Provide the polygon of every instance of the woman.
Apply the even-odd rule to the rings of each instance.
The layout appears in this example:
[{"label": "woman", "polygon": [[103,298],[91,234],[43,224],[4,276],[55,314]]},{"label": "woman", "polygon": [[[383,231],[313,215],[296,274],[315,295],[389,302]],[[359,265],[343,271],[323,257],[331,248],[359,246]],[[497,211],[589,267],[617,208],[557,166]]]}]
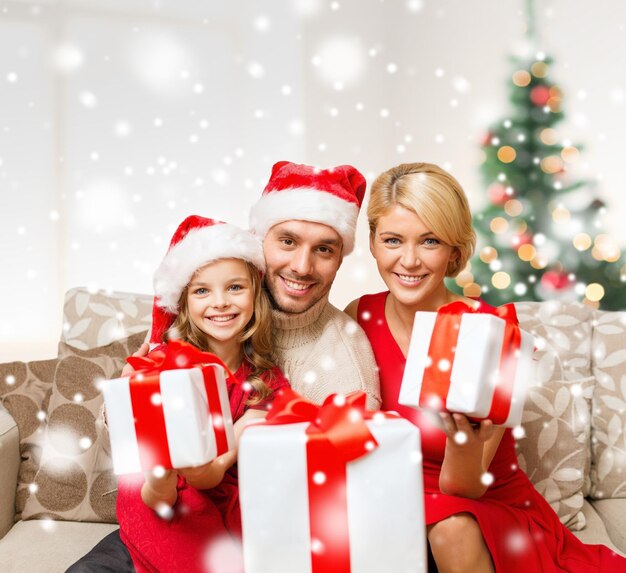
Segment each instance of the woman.
[{"label": "woman", "polygon": [[558,517],[517,465],[513,438],[510,430],[494,426],[489,419],[474,427],[462,414],[433,415],[397,404],[415,311],[434,311],[451,302],[460,301],[479,311],[487,304],[458,295],[447,289],[443,278],[456,276],[464,267],[474,249],[475,239],[468,203],[460,184],[449,174],[432,163],[401,164],[381,174],[373,184],[367,213],[370,227],[370,249],[389,291],[365,296],[350,303],[346,310],[364,329],[372,345],[380,371],[382,408],[395,410],[420,427],[422,438],[426,525],[430,550],[440,573],[452,571],[512,573],[626,571],[626,560],[603,546],[584,545],[560,523]]}]

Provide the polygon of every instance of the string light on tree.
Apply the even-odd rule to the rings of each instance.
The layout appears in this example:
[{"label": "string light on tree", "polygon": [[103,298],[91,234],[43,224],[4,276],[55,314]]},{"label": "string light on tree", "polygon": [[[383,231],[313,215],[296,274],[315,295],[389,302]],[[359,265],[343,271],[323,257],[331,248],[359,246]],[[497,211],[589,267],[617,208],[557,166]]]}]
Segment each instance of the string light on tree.
[{"label": "string light on tree", "polygon": [[490,246],[485,246],[480,252],[480,258],[483,262],[488,264],[492,263],[496,258],[497,260],[498,253],[496,249]]}]

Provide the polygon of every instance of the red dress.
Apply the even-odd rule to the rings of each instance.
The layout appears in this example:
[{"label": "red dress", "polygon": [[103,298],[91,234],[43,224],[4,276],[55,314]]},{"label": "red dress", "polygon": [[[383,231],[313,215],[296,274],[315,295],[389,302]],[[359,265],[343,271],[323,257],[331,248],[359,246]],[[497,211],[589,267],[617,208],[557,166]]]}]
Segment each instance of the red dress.
[{"label": "red dress", "polygon": [[[120,537],[130,552],[137,573],[150,572],[159,573],[207,573],[240,572],[236,564],[242,562],[240,543],[241,527],[236,466],[232,466],[226,473],[222,482],[214,488],[207,490],[199,490],[187,484],[185,479],[179,476],[177,485],[178,497],[172,520],[162,519],[142,501],[140,493],[144,475],[120,476],[118,484],[118,493],[116,511],[120,527]],[[229,383],[229,395],[233,421],[238,420],[248,408],[245,403],[251,393],[242,386],[250,372],[250,367],[245,361],[234,375],[236,380]],[[274,369],[261,378],[274,391],[289,385],[279,368]],[[271,401],[271,397],[253,408],[265,408]]]},{"label": "red dress", "polygon": [[446,436],[426,413],[398,404],[398,396],[406,360],[390,331],[385,316],[385,303],[388,292],[362,296],[358,308],[358,322],[365,332],[372,346],[380,373],[382,409],[396,411],[420,428],[422,442],[426,524],[430,525],[457,513],[468,512],[477,520],[492,557],[497,573],[569,572],[573,573],[610,572],[626,572],[626,560],[603,545],[585,545],[561,524],[555,512],[536,490],[523,471],[518,468],[514,442],[510,429],[506,429],[489,469],[495,479],[484,495],[477,500],[442,494],[439,489],[439,475],[445,450]]}]

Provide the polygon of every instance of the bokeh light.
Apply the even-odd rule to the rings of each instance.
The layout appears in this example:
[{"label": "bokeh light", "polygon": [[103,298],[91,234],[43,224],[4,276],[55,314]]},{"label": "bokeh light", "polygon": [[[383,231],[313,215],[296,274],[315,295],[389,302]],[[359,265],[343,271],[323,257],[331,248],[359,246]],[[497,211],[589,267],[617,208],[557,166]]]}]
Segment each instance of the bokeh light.
[{"label": "bokeh light", "polygon": [[511,283],[511,279],[509,274],[503,271],[495,272],[492,277],[491,281],[494,287],[500,289],[504,289],[508,287]]},{"label": "bokeh light", "polygon": [[605,293],[604,287],[598,283],[590,283],[585,290],[585,295],[588,300],[593,302],[597,302],[601,300]]},{"label": "bokeh light", "polygon": [[496,249],[490,246],[485,246],[487,247],[482,248],[479,254],[480,259],[485,263],[489,264],[498,257],[498,253]]},{"label": "bokeh light", "polygon": [[528,86],[531,81],[531,76],[528,71],[524,70],[518,70],[512,75],[512,80],[515,85],[519,87],[524,87]]},{"label": "bokeh light", "polygon": [[513,162],[516,158],[516,152],[514,148],[510,146],[503,146],[498,149],[497,155],[498,159],[503,163],[509,163]]},{"label": "bokeh light", "polygon": [[508,222],[505,218],[501,217],[495,217],[490,224],[490,228],[493,233],[500,234],[506,232],[509,226]]}]

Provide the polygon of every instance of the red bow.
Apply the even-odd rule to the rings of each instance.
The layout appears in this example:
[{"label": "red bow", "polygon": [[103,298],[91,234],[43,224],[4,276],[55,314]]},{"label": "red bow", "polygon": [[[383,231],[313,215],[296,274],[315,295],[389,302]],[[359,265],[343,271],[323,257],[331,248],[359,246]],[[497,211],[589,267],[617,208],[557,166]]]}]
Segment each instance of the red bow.
[{"label": "red bow", "polygon": [[153,372],[155,371],[159,372],[168,370],[185,369],[204,364],[218,364],[225,369],[229,377],[233,376],[231,372],[224,362],[217,356],[212,353],[201,351],[196,347],[184,341],[178,340],[171,340],[166,344],[164,349],[155,350],[147,356],[130,356],[126,360],[135,370],[134,375],[149,371]]},{"label": "red bow", "polygon": [[514,304],[506,304],[499,307],[492,307],[486,304],[482,304],[476,309],[470,306],[466,303],[462,301],[455,301],[442,306],[437,311],[438,314],[449,315],[458,315],[468,313],[478,313],[495,315],[516,326],[518,325],[518,318]]},{"label": "red bow", "polygon": [[279,390],[266,419],[266,423],[275,425],[304,422],[310,422],[306,434],[318,434],[324,437],[335,449],[337,454],[346,463],[367,454],[378,445],[364,420],[371,419],[373,413],[366,410],[366,394],[362,392],[353,392],[345,396],[333,394],[327,397],[322,406],[317,406],[290,389]]}]

